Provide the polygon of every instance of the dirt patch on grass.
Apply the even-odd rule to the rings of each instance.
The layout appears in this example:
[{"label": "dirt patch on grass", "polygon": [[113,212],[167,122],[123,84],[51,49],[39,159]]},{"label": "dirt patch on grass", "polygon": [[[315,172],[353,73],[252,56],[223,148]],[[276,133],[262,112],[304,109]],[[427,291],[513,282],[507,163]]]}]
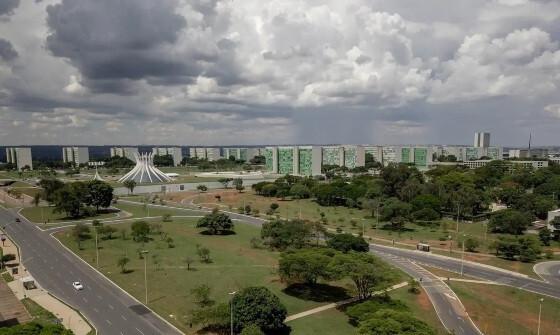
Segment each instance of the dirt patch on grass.
[{"label": "dirt patch on grass", "polygon": [[416,298],[416,302],[420,307],[423,310],[427,312],[428,312],[433,309],[431,302],[429,299],[429,298],[426,293],[422,290],[421,289],[420,294],[418,294]]}]

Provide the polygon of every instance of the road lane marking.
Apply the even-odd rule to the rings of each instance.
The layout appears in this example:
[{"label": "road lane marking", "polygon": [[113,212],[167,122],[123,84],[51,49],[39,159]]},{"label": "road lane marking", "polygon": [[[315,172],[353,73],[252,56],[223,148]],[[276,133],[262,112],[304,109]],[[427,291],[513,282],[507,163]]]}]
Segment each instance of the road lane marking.
[{"label": "road lane marking", "polygon": [[137,328],[136,329],[140,334],[145,335],[144,333]]},{"label": "road lane marking", "polygon": [[100,313],[99,312],[97,309],[97,308],[94,307],[93,309],[96,313]]},{"label": "road lane marking", "polygon": [[122,315],[121,314],[121,318],[126,321],[128,320]]},{"label": "road lane marking", "polygon": [[108,307],[112,310],[114,310],[114,307],[110,304],[108,304]]},{"label": "road lane marking", "polygon": [[112,325],[112,324],[107,318],[106,322],[110,325]]},{"label": "road lane marking", "polygon": [[86,303],[89,301],[84,297],[82,297],[83,301]]}]

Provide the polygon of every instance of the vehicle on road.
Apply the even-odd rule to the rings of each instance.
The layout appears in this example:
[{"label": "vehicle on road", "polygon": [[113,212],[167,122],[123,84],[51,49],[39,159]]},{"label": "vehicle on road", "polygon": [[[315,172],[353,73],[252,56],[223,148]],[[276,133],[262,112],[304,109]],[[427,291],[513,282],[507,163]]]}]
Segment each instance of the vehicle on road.
[{"label": "vehicle on road", "polygon": [[19,223],[20,222],[21,222],[20,218],[15,218],[15,222]]},{"label": "vehicle on road", "polygon": [[78,291],[83,289],[83,285],[78,281],[76,281],[72,283],[72,285],[77,291],[78,289]]}]

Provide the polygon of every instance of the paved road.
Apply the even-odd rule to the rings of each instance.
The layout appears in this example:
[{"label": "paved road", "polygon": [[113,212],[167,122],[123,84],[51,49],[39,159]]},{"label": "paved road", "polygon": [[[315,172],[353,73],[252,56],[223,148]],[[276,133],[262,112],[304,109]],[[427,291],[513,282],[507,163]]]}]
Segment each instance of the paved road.
[{"label": "paved road", "polygon": [[556,286],[560,287],[560,261],[548,261],[546,262],[542,262],[535,265],[534,268],[535,272],[546,281]]},{"label": "paved road", "polygon": [[[64,301],[82,312],[94,325],[100,335],[139,335],[182,334],[169,325],[141,304],[126,294],[63,247],[52,237],[46,232],[42,232],[33,224],[22,218],[20,223],[15,223],[14,219],[18,215],[12,211],[0,208],[0,222],[6,232],[20,247],[23,263],[34,278],[46,289]],[[83,291],[76,291],[71,285],[71,281],[81,281],[85,287]]]},{"label": "paved road", "polygon": [[446,329],[456,335],[480,335],[482,334],[470,318],[460,300],[452,290],[441,280],[436,276],[414,263],[404,258],[380,251],[376,251],[377,255],[389,263],[402,270],[417,280],[422,279],[420,283],[424,289],[433,305],[440,320]]},{"label": "paved road", "polygon": [[[560,299],[560,285],[557,285],[519,275],[491,267],[469,262],[465,262],[463,272],[466,275],[481,279],[500,283],[532,292],[550,296],[555,298]],[[429,253],[395,248],[373,244],[369,247],[373,253],[378,254],[385,253],[408,259],[417,263],[439,268],[460,274],[461,268],[461,260],[437,255]]]}]

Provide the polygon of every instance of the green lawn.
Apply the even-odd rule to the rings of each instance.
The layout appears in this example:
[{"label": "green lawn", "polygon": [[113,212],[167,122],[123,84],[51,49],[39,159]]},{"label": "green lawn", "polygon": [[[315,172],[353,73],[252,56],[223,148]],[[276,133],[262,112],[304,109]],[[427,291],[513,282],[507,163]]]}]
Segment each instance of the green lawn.
[{"label": "green lawn", "polygon": [[41,206],[39,207],[29,207],[23,208],[20,213],[32,222],[39,223],[46,221],[53,223],[68,221],[90,220],[95,219],[103,219],[116,218],[116,213],[101,213],[95,216],[76,219],[66,217],[64,213],[54,213],[54,207],[47,207]]},{"label": "green lawn", "polygon": [[407,287],[404,287],[391,292],[389,294],[393,299],[402,301],[409,307],[412,314],[417,318],[425,322],[433,328],[438,335],[444,335],[448,334],[438,317],[426,293],[422,289],[420,294],[413,294],[409,292]]},{"label": "green lawn", "polygon": [[21,301],[29,313],[33,317],[33,321],[37,322],[41,324],[51,324],[56,322],[57,318],[54,314],[49,311],[45,309],[29,298],[25,298]]},{"label": "green lawn", "polygon": [[357,334],[357,329],[348,323],[348,318],[343,312],[336,309],[331,309],[286,323],[292,330],[292,334],[297,335],[301,334],[310,335],[341,334],[349,335],[352,334]]},{"label": "green lawn", "polygon": [[501,286],[456,282],[451,282],[450,286],[461,300],[470,316],[483,333],[495,335],[531,335],[537,333],[537,329],[539,306],[539,299],[544,298],[542,306],[541,329],[541,335],[557,334],[560,327],[560,300],[505,286]]},{"label": "green lawn", "polygon": [[[163,223],[164,231],[174,239],[175,247],[170,249],[158,236],[154,236],[154,240],[143,246],[129,239],[124,240],[120,238],[100,242],[100,270],[119,285],[140,300],[144,301],[144,261],[138,257],[138,250],[150,250],[146,259],[148,268],[149,306],[186,332],[193,332],[188,326],[190,312],[196,307],[189,290],[202,284],[209,284],[212,288],[211,298],[218,302],[225,302],[229,300],[228,293],[249,286],[266,286],[276,294],[287,308],[289,315],[307,310],[340,298],[305,300],[294,293],[283,292],[285,285],[279,281],[276,270],[279,253],[261,249],[251,248],[249,239],[260,236],[260,229],[249,225],[237,224],[235,235],[221,236],[210,236],[201,234],[195,227],[196,219],[174,219],[173,222]],[[83,243],[83,250],[78,250],[77,245],[72,238],[69,231],[57,233],[56,237],[91,264],[95,266],[95,256],[94,241],[88,240]],[[196,254],[196,244],[210,248],[212,263],[200,263]],[[126,254],[131,260],[128,266],[130,273],[122,274],[116,264],[118,259]],[[338,286],[348,294],[352,294],[353,287],[349,280],[332,284]],[[191,271],[187,271],[184,260],[187,256],[195,259]],[[300,332],[298,327],[313,327],[313,323],[308,324],[304,326],[294,326],[298,331],[292,334],[307,334],[307,330]],[[119,229],[128,228],[129,223],[114,226]],[[324,329],[324,325],[318,323],[317,327]]]},{"label": "green lawn", "polygon": [[177,215],[182,216],[199,215],[199,213],[185,210],[168,208],[164,208],[156,206],[150,206],[142,204],[135,204],[118,201],[117,202],[114,207],[127,212],[133,215],[133,217],[149,217],[162,216],[165,214],[169,214],[173,216]]}]

